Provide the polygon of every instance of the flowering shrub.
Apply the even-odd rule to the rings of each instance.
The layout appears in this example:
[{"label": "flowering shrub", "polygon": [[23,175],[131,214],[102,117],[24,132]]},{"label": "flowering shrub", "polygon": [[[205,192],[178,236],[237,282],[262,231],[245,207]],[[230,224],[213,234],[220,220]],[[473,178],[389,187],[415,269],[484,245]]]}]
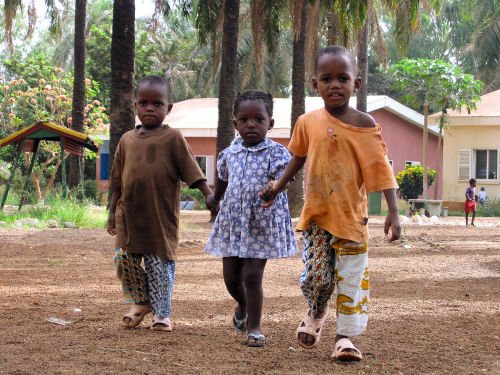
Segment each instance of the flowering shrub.
[{"label": "flowering shrub", "polygon": [[[400,171],[396,177],[397,182],[399,186],[400,195],[404,200],[408,201],[408,199],[416,199],[422,194],[423,190],[423,167],[419,165],[409,167],[404,170]],[[432,185],[432,184],[436,177],[436,171],[429,168],[427,168],[428,174],[428,186]]]},{"label": "flowering shrub", "polygon": [[[70,74],[66,73],[60,68],[54,68],[51,80],[43,78],[33,79],[33,75],[29,79],[19,78],[7,81],[3,76],[0,76],[0,136],[4,137],[39,121],[50,121],[58,125],[70,127],[71,123],[73,78]],[[39,152],[44,159],[40,168],[36,168],[32,173],[31,178],[35,185],[38,200],[43,200],[54,179],[58,168],[61,162],[61,152],[59,142],[41,141],[39,147]],[[84,109],[84,133],[92,136],[96,142],[100,142],[99,135],[108,134],[104,124],[108,122],[106,108],[94,99],[98,91],[94,82],[86,79],[86,95],[88,102]],[[40,186],[40,179],[46,176],[48,181],[42,192]],[[95,153],[85,149],[85,157],[96,157]],[[29,155],[25,152],[25,161],[29,162]]]}]

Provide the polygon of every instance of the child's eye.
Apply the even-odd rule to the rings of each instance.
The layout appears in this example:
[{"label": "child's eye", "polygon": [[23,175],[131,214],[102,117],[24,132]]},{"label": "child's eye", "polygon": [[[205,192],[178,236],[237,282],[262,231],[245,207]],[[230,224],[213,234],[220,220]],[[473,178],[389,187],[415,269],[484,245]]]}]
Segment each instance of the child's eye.
[{"label": "child's eye", "polygon": [[325,77],[320,80],[325,83],[326,83],[330,82],[330,78],[329,77]]},{"label": "child's eye", "polygon": [[159,102],[155,102],[154,105],[156,107],[160,107],[164,104],[163,103]]},{"label": "child's eye", "polygon": [[342,82],[345,82],[349,80],[349,78],[347,77],[341,77],[338,79]]},{"label": "child's eye", "polygon": [[262,117],[258,117],[257,116],[256,121],[260,123],[261,121],[262,123],[263,119]]},{"label": "child's eye", "polygon": [[246,122],[247,120],[247,118],[245,117],[240,117],[239,120],[241,122]]}]

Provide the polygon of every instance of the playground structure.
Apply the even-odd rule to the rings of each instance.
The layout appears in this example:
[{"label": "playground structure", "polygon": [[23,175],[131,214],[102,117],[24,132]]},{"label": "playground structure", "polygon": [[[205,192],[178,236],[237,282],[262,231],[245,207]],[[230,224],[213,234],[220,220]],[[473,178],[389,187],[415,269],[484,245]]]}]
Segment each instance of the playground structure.
[{"label": "playground structure", "polygon": [[41,121],[24,128],[1,140],[0,141],[0,147],[4,147],[11,144],[15,144],[17,152],[13,165],[11,169],[11,173],[4,191],[0,206],[0,210],[3,209],[14,175],[19,163],[21,152],[31,152],[32,154],[18,209],[21,210],[29,180],[36,158],[39,145],[41,140],[59,142],[61,150],[62,183],[63,187],[63,197],[67,197],[66,169],[64,151],[68,152],[78,157],[78,167],[82,200],[84,196],[83,187],[83,177],[81,169],[81,159],[84,147],[93,151],[97,151],[97,148],[91,139],[84,134],[56,124],[46,121]]}]

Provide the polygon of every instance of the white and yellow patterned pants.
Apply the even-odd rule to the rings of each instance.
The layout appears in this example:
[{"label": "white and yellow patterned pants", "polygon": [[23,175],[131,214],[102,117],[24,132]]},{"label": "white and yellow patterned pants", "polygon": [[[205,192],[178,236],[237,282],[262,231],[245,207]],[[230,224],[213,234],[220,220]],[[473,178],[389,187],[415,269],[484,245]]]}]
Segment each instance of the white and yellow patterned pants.
[{"label": "white and yellow patterned pants", "polygon": [[337,324],[337,334],[345,336],[353,336],[361,334],[365,330],[368,319],[369,287],[368,254],[366,243],[355,243],[348,240],[338,238],[319,227],[315,223],[311,223],[309,228],[303,232],[304,241],[302,257],[305,265],[304,270],[300,278],[300,285],[312,312],[312,317],[316,319],[322,316],[327,309],[337,285],[336,302]]}]

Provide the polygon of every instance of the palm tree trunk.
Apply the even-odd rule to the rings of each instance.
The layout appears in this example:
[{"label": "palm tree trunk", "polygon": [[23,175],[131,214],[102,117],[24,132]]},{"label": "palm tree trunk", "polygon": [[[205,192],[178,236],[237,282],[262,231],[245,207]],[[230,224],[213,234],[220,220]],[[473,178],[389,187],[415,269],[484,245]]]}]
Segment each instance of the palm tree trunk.
[{"label": "palm tree trunk", "polygon": [[358,42],[358,68],[360,73],[361,79],[361,84],[360,88],[357,93],[357,109],[363,112],[367,112],[368,81],[368,41],[369,23],[369,19],[370,18],[366,17],[365,23],[359,37]]},{"label": "palm tree trunk", "polygon": [[133,129],[135,123],[134,108],[134,70],[135,48],[135,0],[115,0],[113,8],[112,45],[111,46],[111,106],[110,147],[109,170],[111,169],[117,144],[122,135],[127,131]]},{"label": "palm tree trunk", "polygon": [[[306,35],[307,13],[307,1],[303,0],[300,31],[297,39],[294,39],[293,46],[292,81],[292,97],[291,120],[291,134],[292,134],[297,120],[299,116],[305,113],[305,45]],[[298,217],[302,209],[304,203],[303,172],[302,168],[295,177],[295,181],[291,183],[287,191],[290,211],[292,217]]]},{"label": "palm tree trunk", "polygon": [[338,14],[333,11],[332,11],[328,13],[327,20],[327,39],[328,45],[338,45],[340,40],[340,21],[338,17]]},{"label": "palm tree trunk", "polygon": [[219,95],[218,106],[219,114],[216,146],[217,154],[230,145],[234,137],[235,132],[233,122],[233,104],[234,100],[238,65],[237,60],[238,33],[239,29],[239,16],[240,0],[226,0],[224,3],[224,13],[221,62],[221,69],[219,87]]},{"label": "palm tree trunk", "polygon": [[[85,73],[86,69],[85,54],[86,9],[87,0],[76,0],[75,7],[75,24],[74,47],[74,75],[73,90],[72,113],[72,119],[71,128],[76,131],[84,132],[84,117],[85,95]],[[80,174],[78,170],[78,163],[77,156],[71,154],[70,161],[69,186],[74,188],[80,184],[79,178]]]}]

